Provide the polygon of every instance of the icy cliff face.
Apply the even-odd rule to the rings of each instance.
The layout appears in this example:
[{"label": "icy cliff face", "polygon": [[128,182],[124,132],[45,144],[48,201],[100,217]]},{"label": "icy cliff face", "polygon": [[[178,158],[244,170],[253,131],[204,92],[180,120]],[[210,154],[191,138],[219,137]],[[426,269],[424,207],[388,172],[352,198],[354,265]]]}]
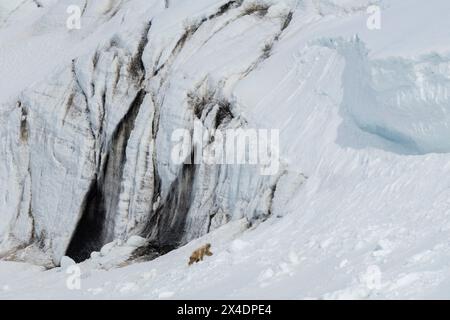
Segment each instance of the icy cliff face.
[{"label": "icy cliff face", "polygon": [[[449,148],[449,67],[447,51],[438,32],[434,41],[421,46],[404,37],[404,28],[391,28],[395,17],[408,12],[404,1],[382,5],[387,11],[381,31],[369,31],[366,26],[366,8],[374,1],[223,1],[217,0],[175,1],[147,0],[63,1],[19,1],[0,6],[0,38],[5,45],[0,52],[1,87],[0,100],[0,245],[2,257],[55,265],[66,254],[81,262],[111,240],[140,235],[149,240],[141,253],[152,256],[167,252],[231,221],[246,218],[250,225],[291,212],[308,215],[337,213],[338,224],[348,220],[345,212],[377,213],[402,211],[406,202],[413,210],[443,197],[446,186],[439,184],[425,197],[427,185],[413,186],[407,183],[417,177],[416,172],[444,166]],[[233,165],[180,164],[173,161],[173,132],[180,129],[193,131],[197,122],[212,132],[249,128],[280,129],[280,167],[275,174],[263,175],[258,165]],[[78,4],[82,14],[81,29],[67,30],[67,7]],[[217,133],[203,147],[211,149]],[[446,9],[445,1],[436,1],[442,12]],[[395,185],[391,191],[384,189],[389,184]],[[199,151],[192,148],[189,158]]]},{"label": "icy cliff face", "polygon": [[[84,54],[67,60],[51,71],[49,76],[26,89],[15,99],[2,105],[2,186],[2,247],[6,255],[19,249],[39,251],[51,256],[55,264],[65,254],[79,260],[87,259],[90,254],[112,240],[138,234],[148,238],[150,248],[156,252],[166,252],[231,220],[246,217],[250,223],[271,216],[274,193],[281,173],[263,177],[256,166],[174,164],[171,160],[171,133],[178,128],[192,129],[195,121],[200,121],[206,129],[219,130],[245,128],[248,124],[232,94],[232,88],[270,55],[268,51],[280,37],[292,19],[292,11],[284,4],[280,10],[270,10],[270,4],[210,1],[192,4],[180,1],[171,9],[162,0],[142,4],[142,15],[128,17],[131,2],[105,1],[104,6],[91,2],[82,7],[84,16],[89,17],[87,27],[93,30],[115,28]],[[34,25],[48,31],[58,16],[54,13],[66,8],[64,1],[50,7]],[[81,36],[72,30],[67,37],[83,42],[91,42],[89,34],[81,28]]]}]

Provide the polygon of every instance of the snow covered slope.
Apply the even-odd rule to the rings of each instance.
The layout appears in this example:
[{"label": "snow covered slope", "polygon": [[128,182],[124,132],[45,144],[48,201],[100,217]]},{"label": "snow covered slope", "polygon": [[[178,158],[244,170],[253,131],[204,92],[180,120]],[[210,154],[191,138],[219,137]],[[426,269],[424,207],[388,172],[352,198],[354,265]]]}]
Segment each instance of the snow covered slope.
[{"label": "snow covered slope", "polygon": [[[18,1],[0,5],[0,216],[0,252],[5,261],[0,263],[0,297],[137,298],[449,298],[449,215],[450,183],[444,178],[450,170],[450,42],[450,3],[445,0],[420,1],[318,0],[288,1],[156,0],[48,1]],[[211,130],[252,128],[280,130],[280,171],[272,176],[262,175],[256,165],[180,165],[171,161],[172,133],[181,128],[192,130],[198,121]],[[82,290],[67,289],[65,267],[48,270],[11,260],[49,267],[58,266],[65,254],[81,262],[99,250],[81,264]],[[208,240],[215,254],[196,266],[186,267],[191,251]],[[67,30],[67,6],[77,4],[82,10],[81,30]],[[367,7],[376,4],[381,10],[381,30],[369,30]],[[158,257],[153,261],[130,264],[129,257]],[[144,248],[134,244],[135,234],[146,238]]]}]

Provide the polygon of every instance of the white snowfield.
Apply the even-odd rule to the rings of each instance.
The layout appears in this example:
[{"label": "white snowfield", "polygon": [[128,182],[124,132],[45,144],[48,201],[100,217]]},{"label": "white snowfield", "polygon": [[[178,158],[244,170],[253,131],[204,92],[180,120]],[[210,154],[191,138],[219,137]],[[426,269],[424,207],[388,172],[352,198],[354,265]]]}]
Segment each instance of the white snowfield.
[{"label": "white snowfield", "polygon": [[[450,299],[450,70],[450,2],[446,0],[243,0],[59,0],[16,0],[0,2],[0,258],[0,299],[47,299],[219,299],[264,298],[273,299]],[[263,177],[256,165],[180,166],[171,161],[171,133],[178,128],[192,129],[195,118],[211,129],[247,128],[280,129],[280,174]],[[149,262],[130,261],[137,249],[153,241],[173,250]],[[189,255],[204,243],[211,243],[213,255],[189,267]],[[77,4],[81,10],[81,29],[67,29],[68,6]],[[381,10],[381,30],[367,28],[367,8],[374,5]],[[89,259],[78,264],[66,256],[79,260]]]}]

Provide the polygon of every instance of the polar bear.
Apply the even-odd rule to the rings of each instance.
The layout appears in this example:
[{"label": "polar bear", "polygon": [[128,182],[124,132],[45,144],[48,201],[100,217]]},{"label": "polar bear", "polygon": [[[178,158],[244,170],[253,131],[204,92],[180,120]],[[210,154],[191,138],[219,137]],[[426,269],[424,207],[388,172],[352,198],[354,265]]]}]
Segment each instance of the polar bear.
[{"label": "polar bear", "polygon": [[212,244],[208,243],[194,251],[190,257],[190,260],[188,264],[189,266],[200,261],[202,261],[205,255],[210,256],[211,256],[214,254],[210,251],[211,245]]}]

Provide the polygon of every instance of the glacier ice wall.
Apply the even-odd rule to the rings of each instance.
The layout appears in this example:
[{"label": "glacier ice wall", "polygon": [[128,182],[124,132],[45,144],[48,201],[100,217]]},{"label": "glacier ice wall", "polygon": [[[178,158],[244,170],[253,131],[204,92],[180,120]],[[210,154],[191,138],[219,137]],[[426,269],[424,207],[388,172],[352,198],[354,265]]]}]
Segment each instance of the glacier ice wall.
[{"label": "glacier ice wall", "polygon": [[[87,259],[91,253],[116,238],[127,238],[134,233],[147,237],[150,248],[164,253],[231,220],[246,217],[250,222],[260,220],[270,215],[277,182],[281,175],[261,176],[256,166],[212,165],[178,165],[171,162],[171,133],[178,128],[192,129],[194,121],[201,121],[207,129],[245,128],[248,124],[235,103],[230,88],[246,76],[269,56],[268,50],[288,26],[293,14],[289,10],[269,18],[268,6],[250,5],[237,1],[213,1],[211,6],[191,6],[181,3],[171,11],[159,4],[152,6],[139,22],[121,29],[97,45],[94,50],[68,61],[65,66],[56,68],[46,79],[25,89],[15,101],[6,103],[2,108],[2,142],[0,175],[5,182],[1,185],[4,222],[1,229],[3,255],[17,257],[17,250],[42,252],[57,263],[65,253],[77,260]],[[107,9],[101,16],[124,23],[127,11],[119,6]],[[94,8],[87,6],[85,15],[95,14]],[[45,25],[45,14],[40,24]]]},{"label": "glacier ice wall", "polygon": [[[27,260],[48,265],[57,264],[65,253],[81,261],[113,239],[125,239],[136,234],[146,237],[149,243],[144,254],[161,254],[235,219],[247,218],[250,223],[257,223],[271,216],[284,216],[288,203],[301,203],[302,195],[296,194],[308,175],[316,180],[317,185],[327,182],[339,189],[339,177],[345,173],[353,178],[352,163],[360,159],[348,150],[369,149],[396,155],[418,155],[436,152],[447,153],[449,69],[448,56],[444,54],[429,54],[416,57],[371,57],[364,40],[352,36],[354,29],[341,30],[345,38],[335,37],[335,20],[359,21],[370,0],[328,1],[242,1],[238,0],[166,1],[153,0],[57,1],[47,0],[39,7],[32,1],[25,1],[22,6],[1,6],[0,37],[10,40],[10,46],[0,51],[0,67],[9,77],[0,79],[2,90],[0,104],[0,253],[3,258]],[[177,164],[171,161],[172,133],[179,128],[192,131],[197,121],[212,131],[243,128],[275,128],[280,130],[282,167],[277,175],[263,177],[256,166]],[[65,26],[66,9],[69,4],[79,4],[83,13],[83,29],[68,32]],[[18,21],[17,35],[31,34],[32,55],[6,35]],[[314,193],[314,182],[307,193]],[[386,45],[369,43],[370,47]]]}]

